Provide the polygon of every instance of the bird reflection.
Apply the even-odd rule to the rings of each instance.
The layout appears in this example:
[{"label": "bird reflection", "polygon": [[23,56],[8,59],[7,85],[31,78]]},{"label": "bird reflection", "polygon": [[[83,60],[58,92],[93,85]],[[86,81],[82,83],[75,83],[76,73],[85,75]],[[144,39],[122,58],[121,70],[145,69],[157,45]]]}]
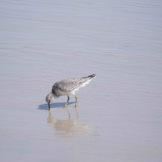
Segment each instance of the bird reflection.
[{"label": "bird reflection", "polygon": [[83,123],[82,124],[79,120],[79,115],[78,108],[75,108],[76,114],[75,112],[76,116],[75,119],[71,117],[70,111],[66,107],[67,111],[67,117],[64,119],[59,119],[53,115],[51,111],[49,111],[48,117],[47,119],[48,123],[52,126],[57,133],[61,135],[66,135],[83,134],[87,134],[89,129],[87,125]]}]

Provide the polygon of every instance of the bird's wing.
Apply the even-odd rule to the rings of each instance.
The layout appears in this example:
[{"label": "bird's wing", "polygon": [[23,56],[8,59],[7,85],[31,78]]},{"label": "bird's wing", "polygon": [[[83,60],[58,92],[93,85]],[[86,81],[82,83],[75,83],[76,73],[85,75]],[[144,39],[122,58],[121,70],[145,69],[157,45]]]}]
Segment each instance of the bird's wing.
[{"label": "bird's wing", "polygon": [[78,87],[79,87],[80,83],[81,82],[77,79],[65,79],[67,80],[63,80],[59,82],[56,82],[54,85],[54,87],[62,91],[70,92],[71,91]]},{"label": "bird's wing", "polygon": [[52,91],[58,92],[56,91],[63,92],[70,92],[74,90],[87,85],[91,80],[94,76],[93,75],[89,75],[91,76],[79,78],[67,79],[57,82],[54,84],[52,89],[54,90]]}]

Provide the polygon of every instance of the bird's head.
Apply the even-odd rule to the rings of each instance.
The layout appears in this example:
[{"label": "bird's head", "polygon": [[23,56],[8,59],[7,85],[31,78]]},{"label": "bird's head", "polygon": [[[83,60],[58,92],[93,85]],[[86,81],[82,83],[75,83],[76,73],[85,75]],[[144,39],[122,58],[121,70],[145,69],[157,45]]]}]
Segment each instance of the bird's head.
[{"label": "bird's head", "polygon": [[54,99],[54,95],[51,91],[48,95],[47,93],[46,100],[46,101],[48,105],[49,111],[50,109],[50,105],[51,103]]}]

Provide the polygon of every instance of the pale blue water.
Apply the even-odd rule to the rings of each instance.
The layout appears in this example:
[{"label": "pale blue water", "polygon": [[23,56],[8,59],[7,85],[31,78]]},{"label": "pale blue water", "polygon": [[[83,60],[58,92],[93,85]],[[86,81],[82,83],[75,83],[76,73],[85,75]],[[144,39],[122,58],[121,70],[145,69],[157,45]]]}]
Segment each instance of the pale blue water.
[{"label": "pale blue water", "polygon": [[[68,1],[64,0],[46,1],[20,1],[2,0],[0,3],[0,87],[1,91],[0,96],[0,161],[7,162],[13,161],[18,162],[38,161],[42,162],[46,161],[51,162],[57,161],[62,162],[108,162],[161,162],[162,156],[162,84],[162,2],[157,0],[153,1],[144,0],[136,1],[128,1],[106,0],[96,1],[88,0]],[[79,94],[79,105],[76,112],[73,104],[69,105],[68,109],[62,108],[66,98],[61,98],[56,101],[50,113],[47,110],[44,99],[46,95],[50,90],[53,83],[58,80],[71,77],[88,75],[95,72],[97,76],[89,86],[81,90]]]}]

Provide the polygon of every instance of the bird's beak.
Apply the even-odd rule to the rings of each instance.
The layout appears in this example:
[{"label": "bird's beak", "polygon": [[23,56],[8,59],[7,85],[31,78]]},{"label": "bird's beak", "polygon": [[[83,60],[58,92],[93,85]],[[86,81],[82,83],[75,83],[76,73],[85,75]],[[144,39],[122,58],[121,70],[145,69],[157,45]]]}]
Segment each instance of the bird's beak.
[{"label": "bird's beak", "polygon": [[50,102],[49,100],[48,105],[49,111],[50,109]]}]

